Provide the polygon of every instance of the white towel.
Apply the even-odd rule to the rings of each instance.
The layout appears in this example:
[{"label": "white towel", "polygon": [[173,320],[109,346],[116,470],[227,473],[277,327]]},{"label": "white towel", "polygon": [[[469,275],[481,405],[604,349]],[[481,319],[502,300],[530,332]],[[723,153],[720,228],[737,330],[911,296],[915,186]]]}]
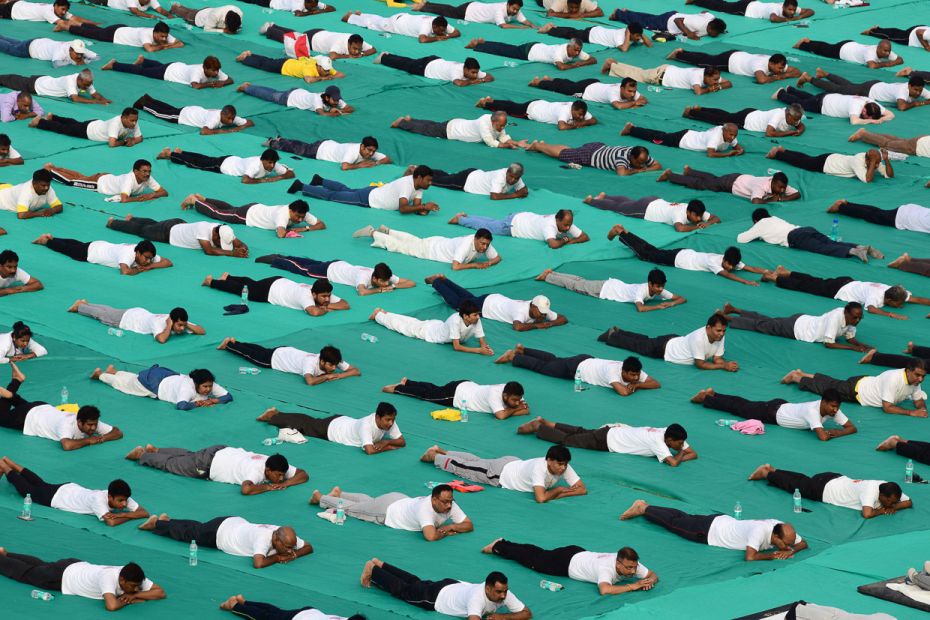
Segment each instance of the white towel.
[{"label": "white towel", "polygon": [[283,428],[279,430],[278,439],[283,442],[299,444],[307,443],[308,440],[298,431],[292,428]]}]

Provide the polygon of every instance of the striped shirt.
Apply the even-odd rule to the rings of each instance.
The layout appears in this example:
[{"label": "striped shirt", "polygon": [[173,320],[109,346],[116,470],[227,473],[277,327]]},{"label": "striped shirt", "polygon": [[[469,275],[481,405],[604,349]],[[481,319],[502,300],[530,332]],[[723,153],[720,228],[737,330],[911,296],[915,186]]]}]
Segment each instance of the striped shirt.
[{"label": "striped shirt", "polygon": [[[620,146],[602,146],[591,154],[590,165],[591,167],[609,170],[615,170],[618,168],[631,168],[630,162],[631,152],[634,147]],[[650,155],[645,163],[645,167],[655,164],[654,160]]]}]

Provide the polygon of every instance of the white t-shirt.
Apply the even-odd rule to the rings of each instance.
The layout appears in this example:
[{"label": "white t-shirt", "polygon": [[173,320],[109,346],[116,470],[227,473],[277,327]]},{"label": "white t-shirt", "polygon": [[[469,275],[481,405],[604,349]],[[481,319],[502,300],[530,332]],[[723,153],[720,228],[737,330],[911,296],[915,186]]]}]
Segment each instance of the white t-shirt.
[{"label": "white t-shirt", "polygon": [[623,44],[627,32],[627,28],[609,28],[601,26],[594,26],[588,32],[588,42],[592,44],[608,47],[619,47]]},{"label": "white t-shirt", "polygon": [[[621,88],[620,83],[614,83],[610,84],[601,82],[594,82],[587,86],[582,93],[582,98],[589,101],[610,104],[621,101]],[[633,101],[638,100],[641,96],[638,90],[633,97]]]},{"label": "white t-shirt", "polygon": [[[901,99],[909,103],[915,101],[909,94],[908,83],[904,82],[899,83],[879,82],[871,86],[868,97],[876,101],[895,102]],[[930,91],[924,88],[919,98],[926,99],[930,98]]]},{"label": "white t-shirt", "polygon": [[511,224],[511,235],[516,238],[530,239],[544,241],[551,239],[576,238],[583,234],[582,230],[573,224],[567,232],[560,232],[557,227],[555,214],[543,215],[530,212],[519,212],[514,214]]},{"label": "white t-shirt", "polygon": [[537,62],[553,64],[558,62],[565,63],[571,63],[588,60],[591,56],[582,50],[574,59],[568,55],[568,44],[547,44],[537,43],[530,48],[527,59],[531,62]]},{"label": "white t-shirt", "polygon": [[696,360],[705,360],[716,357],[723,357],[725,350],[725,337],[719,341],[712,343],[708,339],[705,327],[700,327],[687,335],[674,338],[668,341],[665,348],[664,359],[669,362],[687,365],[693,365]]},{"label": "white t-shirt", "polygon": [[[137,244],[116,244],[103,241],[94,241],[89,244],[87,262],[117,269],[122,264],[132,267],[136,265],[136,259],[135,248]],[[157,254],[152,258],[152,263],[158,263],[162,258]]]},{"label": "white t-shirt", "polygon": [[[325,373],[320,367],[319,354],[307,352],[293,347],[285,346],[275,348],[271,360],[271,367],[275,370],[301,375],[321,376]],[[335,366],[338,371],[343,372],[349,369],[349,363],[344,360]]]},{"label": "white t-shirt", "polygon": [[[568,123],[572,121],[572,114],[571,109],[574,102],[551,102],[543,100],[533,100],[527,108],[527,117],[533,121],[551,124],[557,124],[560,122]],[[590,120],[592,116],[589,111],[584,115],[584,120]]]},{"label": "white t-shirt", "polygon": [[503,168],[491,171],[477,170],[472,171],[467,177],[463,189],[467,193],[483,195],[489,195],[492,193],[500,193],[507,194],[521,190],[526,187],[521,177],[515,184],[511,185],[507,183],[506,177],[507,169]]},{"label": "white t-shirt", "polygon": [[[825,486],[823,492],[823,503],[859,510],[867,506],[876,509],[881,507],[879,500],[879,486],[885,482],[881,480],[865,480],[851,479],[845,476],[841,476],[828,482]],[[904,502],[911,499],[902,492],[900,501]]]},{"label": "white t-shirt", "polygon": [[525,606],[509,589],[503,602],[499,604],[488,600],[483,582],[476,584],[464,582],[447,585],[439,591],[434,607],[437,612],[450,616],[464,618],[474,616],[482,618],[497,611],[501,607],[506,607],[509,612],[514,613],[524,610]]},{"label": "white t-shirt", "polygon": [[823,428],[824,423],[832,418],[836,424],[843,426],[850,420],[840,410],[834,416],[822,416],[820,412],[820,400],[801,403],[787,403],[780,406],[776,412],[776,419],[778,426],[795,429],[812,429]]},{"label": "white t-shirt", "polygon": [[[625,578],[617,573],[616,569],[617,553],[601,553],[584,551],[576,554],[571,558],[568,569],[569,578],[580,581],[598,584],[605,583],[612,585]],[[630,578],[641,579],[647,578],[650,570],[641,563],[637,563],[635,574]]]},{"label": "white t-shirt", "polygon": [[0,209],[16,212],[33,211],[46,207],[54,206],[61,203],[51,186],[45,195],[38,195],[35,191],[31,180],[0,190]]},{"label": "white t-shirt", "polygon": [[143,6],[138,0],[108,0],[107,7],[110,8],[127,11],[131,8],[135,8],[136,10],[145,11],[150,9],[153,10],[160,8],[159,0],[152,0]]},{"label": "white t-shirt", "polygon": [[[265,481],[265,464],[269,456],[251,452],[241,448],[227,447],[215,453],[209,471],[210,480],[218,482],[241,485],[244,481],[249,481],[255,484],[259,484]],[[285,475],[285,479],[289,479],[295,476],[297,472],[296,466],[290,465]]]},{"label": "white t-shirt", "polygon": [[466,326],[461,316],[457,313],[453,313],[445,321],[435,320],[425,322],[423,337],[426,342],[446,344],[454,340],[465,341],[472,337],[479,338],[484,338],[484,333],[482,324],[480,319],[474,324],[470,326]]},{"label": "white t-shirt", "polygon": [[[292,223],[289,219],[289,207],[286,205],[266,205],[258,203],[251,206],[246,213],[246,225],[269,230],[275,230],[278,228],[288,228]],[[309,212],[305,216],[303,221],[309,225],[313,225],[317,224],[319,220]]]},{"label": "white t-shirt", "polygon": [[[313,34],[311,45],[314,52],[325,54],[334,53],[344,55],[348,55],[348,40],[352,34],[348,33],[325,31],[326,30]],[[369,43],[365,42],[362,47],[362,53],[372,49],[372,47]]]},{"label": "white t-shirt", "polygon": [[163,79],[166,81],[184,84],[199,83],[205,83],[217,81],[221,82],[228,79],[228,75],[221,70],[219,70],[215,78],[207,78],[202,64],[188,64],[180,62],[173,62],[167,66]]},{"label": "white t-shirt", "polygon": [[[472,262],[479,256],[474,246],[474,235],[467,235],[453,238],[436,236],[428,238],[429,259],[439,262],[451,263],[455,262],[464,263]],[[492,260],[498,256],[497,250],[490,244],[484,254],[488,260]]]},{"label": "white t-shirt", "polygon": [[[303,89],[296,89],[291,91],[286,102],[286,106],[304,110],[315,110],[322,109],[327,112],[332,109],[332,106],[326,104],[322,98],[322,93],[311,92]],[[340,99],[337,103],[335,107],[341,109],[345,108],[347,104],[344,100]]]},{"label": "white t-shirt", "polygon": [[[267,524],[253,524],[240,517],[228,517],[219,525],[216,535],[216,548],[225,553],[236,556],[251,557],[255,555],[271,556],[277,553],[272,544],[272,536],[279,526]],[[300,537],[296,537],[295,551],[304,547],[305,543]]]},{"label": "white t-shirt", "polygon": [[744,16],[748,18],[763,19],[770,19],[772,13],[780,17],[783,16],[783,3],[779,2],[762,2],[757,0],[749,3],[745,10]]},{"label": "white t-shirt", "polygon": [[704,84],[704,74],[705,70],[702,68],[685,68],[669,65],[666,69],[662,78],[662,85],[669,88],[691,89],[696,86],[701,88]]},{"label": "white t-shirt", "polygon": [[908,230],[918,232],[930,233],[930,208],[911,203],[900,205],[897,210],[895,220],[895,227],[900,230]]},{"label": "white t-shirt", "polygon": [[[341,143],[331,140],[324,140],[319,144],[316,156],[317,160],[351,164],[355,164],[360,163],[363,159],[360,153],[361,143]],[[386,157],[383,153],[377,152],[370,158],[374,161],[381,161]]]},{"label": "white t-shirt", "polygon": [[[674,267],[683,269],[697,271],[705,271],[718,274],[724,270],[722,263],[724,258],[722,254],[700,252],[685,248],[676,254]],[[736,266],[735,270],[741,270],[746,266],[741,262]]]},{"label": "white t-shirt", "polygon": [[[114,30],[113,40],[113,44],[137,47],[142,47],[147,44],[154,44],[154,28],[132,27],[122,27]],[[172,44],[176,42],[176,38],[169,34],[167,38],[167,43]]]},{"label": "white t-shirt", "polygon": [[[618,279],[610,278],[604,282],[599,295],[599,299],[605,299],[623,303],[644,303],[654,298],[654,296],[649,295],[648,283],[628,284]],[[656,296],[663,300],[669,300],[673,298],[674,294],[667,289],[663,289],[663,291]]]},{"label": "white t-shirt", "polygon": [[[446,81],[451,81],[459,79],[464,79],[464,63],[452,61],[437,59],[428,63],[424,70],[424,77],[431,79]],[[477,78],[482,79],[488,75],[484,72],[479,70]],[[470,7],[475,5],[492,6],[480,2],[472,2]]]},{"label": "white t-shirt", "polygon": [[[279,162],[275,163],[271,171],[266,170],[262,164],[260,156],[246,157],[230,156],[225,158],[221,165],[220,169],[223,174],[240,177],[245,176],[255,179],[259,179],[273,175],[281,175],[286,174],[288,168]],[[243,120],[237,117],[235,124],[240,125],[239,120]]]},{"label": "white t-shirt", "polygon": [[61,19],[67,20],[72,17],[72,13],[67,13],[60,19],[54,12],[54,7],[53,3],[38,3],[21,0],[12,5],[11,16],[13,20],[32,21],[45,21],[51,24],[54,24]]},{"label": "white t-shirt", "polygon": [[[771,541],[774,527],[781,522],[773,519],[761,520],[738,520],[725,514],[714,519],[708,533],[708,545],[735,550],[744,550],[748,547],[760,552],[774,547]],[[800,543],[803,539],[798,533],[795,544]]]},{"label": "white t-shirt", "polygon": [[[870,62],[879,62],[880,60],[877,55],[877,44],[873,45],[862,44],[851,41],[841,46],[839,53],[840,59],[850,62],[864,65]],[[894,61],[899,57],[892,51],[887,58],[880,61]]]},{"label": "white t-shirt", "polygon": [[154,314],[141,307],[134,307],[126,310],[120,321],[119,327],[125,330],[143,334],[157,335],[165,329],[169,315],[167,314]]},{"label": "white t-shirt", "polygon": [[[48,38],[36,38],[29,43],[28,50],[29,56],[34,59],[47,61],[51,61],[53,67],[57,68],[69,65],[76,65],[70,54],[71,41],[58,41]],[[85,62],[96,60],[99,56],[87,49],[84,53]]]},{"label": "white t-shirt", "polygon": [[506,142],[511,140],[510,136],[506,134],[506,128],[500,131],[493,127],[491,114],[486,114],[476,119],[466,119],[458,118],[448,121],[446,129],[447,139],[475,143],[482,142],[495,149],[502,142]]},{"label": "white t-shirt", "polygon": [[856,386],[857,399],[862,406],[881,407],[883,401],[896,404],[908,399],[913,401],[926,400],[927,396],[919,385],[911,385],[907,383],[905,369],[892,369],[875,376],[863,377]]},{"label": "white t-shirt", "polygon": [[723,126],[719,126],[703,131],[689,130],[684,134],[679,142],[678,148],[697,151],[704,151],[710,149],[720,152],[722,152],[734,147],[739,143],[735,137],[731,142],[726,142],[723,137]]},{"label": "white t-shirt", "polygon": [[[580,374],[581,381],[587,384],[610,388],[613,383],[619,383],[624,386],[630,385],[621,376],[623,362],[612,360],[596,358],[589,358],[580,363],[577,370]],[[641,370],[638,383],[643,383],[649,378],[648,374]]]},{"label": "white t-shirt", "polygon": [[[65,438],[78,440],[90,437],[78,428],[76,413],[63,412],[48,404],[34,406],[26,415],[23,431],[23,435],[39,437],[56,441],[60,441]],[[112,431],[113,427],[98,419],[96,434],[104,435]]]},{"label": "white t-shirt", "polygon": [[465,407],[468,411],[490,413],[504,410],[506,407],[502,399],[504,384],[482,385],[469,381],[465,381],[457,386],[455,392],[453,400],[453,407],[460,408]]},{"label": "white t-shirt", "polygon": [[[868,169],[866,161],[866,152],[853,155],[845,155],[837,153],[830,154],[825,160],[823,166],[823,173],[846,178],[857,178],[863,182],[867,182],[867,173]],[[888,178],[887,170],[883,161],[876,169],[876,172],[882,176]]]},{"label": "white t-shirt", "polygon": [[[634,427],[621,424],[609,428],[606,439],[608,451],[612,452],[642,456],[654,456],[660,463],[673,456],[671,450],[665,443],[664,437],[667,427]],[[686,441],[683,445],[682,450],[686,449],[690,446]]]},{"label": "white t-shirt", "polygon": [[384,185],[374,188],[369,195],[369,205],[371,208],[395,211],[399,210],[399,202],[401,198],[406,198],[411,205],[418,199],[422,200],[423,191],[415,189],[413,177],[412,175],[402,177]]},{"label": "white t-shirt", "polygon": [[[516,321],[523,323],[530,323],[535,322],[530,316],[529,311],[531,302],[512,299],[500,294],[487,295],[482,306],[482,316],[487,319],[504,322],[510,324]],[[558,318],[558,314],[550,310],[543,317],[542,321],[553,321]]]},{"label": "white t-shirt", "polygon": [[200,9],[195,15],[194,20],[194,25],[208,31],[224,31],[226,14],[231,11],[238,14],[241,19],[244,13],[238,7],[231,5],[225,5],[225,6]]},{"label": "white t-shirt", "polygon": [[0,288],[5,288],[13,285],[17,282],[24,285],[29,283],[32,278],[26,271],[19,267],[18,266],[15,274],[9,277],[4,278],[0,278]]},{"label": "white t-shirt", "polygon": [[[94,490],[83,487],[75,483],[67,483],[60,487],[53,496],[50,503],[51,507],[56,509],[79,514],[94,514],[100,521],[105,514],[115,511],[108,505],[108,490]],[[130,496],[127,500],[126,510],[130,512],[135,511],[139,506]]]},{"label": "white t-shirt", "polygon": [[[200,128],[217,129],[224,127],[221,121],[221,109],[209,109],[199,106],[186,106],[182,108],[178,118],[178,124]],[[246,125],[247,120],[241,117],[236,116],[233,121],[233,125],[238,126]],[[232,157],[223,162],[224,167]]]},{"label": "white t-shirt", "polygon": [[533,492],[535,487],[541,487],[545,489],[549,489],[557,485],[560,479],[564,479],[567,485],[571,486],[580,481],[580,478],[569,464],[561,477],[557,476],[549,472],[545,457],[533,458],[534,459],[512,461],[506,464],[501,471],[499,482],[501,487],[505,489],[523,492]]},{"label": "white t-shirt", "polygon": [[[87,598],[100,600],[104,598],[104,594],[110,594],[119,597],[125,593],[119,585],[119,574],[124,566],[110,566],[93,564],[86,562],[77,562],[66,567],[62,575],[62,593],[66,595],[75,595]],[[139,591],[149,591],[155,585],[152,581],[146,578],[139,587]]]},{"label": "white t-shirt", "polygon": [[794,335],[797,340],[807,342],[816,342],[833,343],[840,337],[847,339],[854,338],[856,333],[856,326],[846,325],[844,308],[838,308],[821,315],[801,315],[794,324]]},{"label": "white t-shirt", "polygon": [[[922,46],[919,39],[922,38],[926,41],[930,41],[930,26],[925,26],[917,26],[912,29],[909,35],[908,44],[910,46],[922,48]],[[922,31],[922,37],[918,37],[918,33]]]},{"label": "white t-shirt", "polygon": [[[78,73],[59,77],[43,76],[37,79],[35,83],[36,94],[43,96],[56,97],[69,97],[78,95],[81,92],[77,85]],[[92,83],[84,92],[91,95],[97,92]],[[21,0],[13,5],[16,7],[24,2]]]},{"label": "white t-shirt", "polygon": [[466,8],[465,21],[479,23],[491,23],[499,26],[506,23],[516,21],[521,23],[527,21],[521,10],[514,16],[507,15],[507,2],[489,3],[475,1],[468,4]]},{"label": "white t-shirt", "polygon": [[[317,609],[307,609],[297,613],[291,620],[350,620],[346,617],[328,614]],[[319,3],[317,7],[322,7],[324,3]],[[299,6],[303,6],[302,1]]]},{"label": "white t-shirt", "polygon": [[121,116],[116,116],[108,120],[96,120],[91,122],[87,127],[87,136],[90,140],[102,142],[106,142],[111,138],[121,141],[131,138],[137,138],[143,136],[138,124],[132,128],[127,128],[123,126]]},{"label": "white t-shirt", "polygon": [[201,249],[200,241],[206,241],[209,245],[213,246],[213,230],[221,224],[213,222],[202,221],[200,222],[177,224],[170,229],[169,240],[169,245],[190,249]]},{"label": "white t-shirt", "polygon": [[118,195],[125,194],[128,196],[136,196],[142,194],[148,188],[154,192],[159,190],[161,186],[151,175],[145,183],[139,183],[134,172],[131,171],[121,175],[105,174],[100,177],[97,182],[97,192],[101,194],[110,195]]},{"label": "white t-shirt", "polygon": [[376,421],[376,415],[373,413],[358,420],[347,416],[341,416],[330,422],[327,432],[327,439],[332,442],[354,447],[362,448],[367,445],[373,445],[384,438],[391,439],[398,439],[402,434],[396,422],[387,430],[383,430],[378,427]]},{"label": "white t-shirt", "polygon": [[705,12],[694,14],[676,13],[669,18],[667,24],[667,31],[672,34],[680,35],[684,33],[675,22],[678,18],[683,18],[683,22],[686,28],[695,33],[700,37],[707,36],[707,26],[715,17],[712,13]]},{"label": "white t-shirt", "polygon": [[[388,26],[385,30],[404,36],[415,37],[422,35],[429,36],[433,35],[432,23],[436,17],[429,15],[415,15],[403,13],[392,15],[388,20]],[[446,34],[450,34],[455,30],[451,25],[447,25],[445,30]]]},{"label": "white t-shirt", "polygon": [[[276,10],[283,10],[292,12],[297,11],[304,11],[304,0],[270,0],[269,8]],[[321,2],[317,4],[317,9],[323,10],[329,6]]]},{"label": "white t-shirt", "polygon": [[[371,282],[374,269],[367,267],[354,265],[345,261],[336,261],[329,265],[326,275],[327,279],[336,284],[341,284],[351,286],[355,288],[362,285],[366,288],[372,288]],[[395,285],[401,280],[398,276],[392,275],[390,279],[390,284]]]},{"label": "white t-shirt", "polygon": [[450,520],[454,523],[460,523],[466,520],[467,516],[454,501],[449,512],[437,513],[433,508],[430,495],[412,498],[408,497],[399,500],[389,505],[386,512],[385,525],[390,528],[411,531],[420,531],[424,528],[431,525],[438,528],[443,524]]},{"label": "white t-shirt", "polygon": [[213,384],[212,391],[207,395],[200,394],[197,390],[192,378],[188,375],[184,374],[178,374],[165,377],[158,385],[157,398],[162,401],[177,404],[184,402],[194,402],[203,400],[213,397],[222,397],[228,394],[227,390],[217,383]]},{"label": "white t-shirt", "polygon": [[761,219],[757,222],[749,229],[737,235],[737,243],[748,243],[756,239],[760,238],[767,243],[789,247],[788,235],[799,227],[773,215]]},{"label": "white t-shirt", "polygon": [[[877,103],[872,99],[865,97],[832,93],[827,95],[822,99],[821,114],[840,118],[859,117],[864,107],[867,103]],[[884,113],[885,109],[878,103],[880,110]]]},{"label": "white t-shirt", "polygon": [[[833,299],[849,302],[855,301],[860,303],[867,308],[870,306],[880,308],[885,305],[885,301],[884,297],[887,290],[892,287],[881,283],[858,281],[854,280],[840,288]],[[907,292],[907,298],[910,298],[910,292]]]},{"label": "white t-shirt", "polygon": [[[687,225],[691,224],[687,217],[687,203],[671,203],[662,199],[656,199],[648,204],[644,216],[644,220],[673,225],[678,224]],[[701,219],[705,222],[709,220],[711,215],[706,210]]]},{"label": "white t-shirt", "polygon": [[761,71],[764,75],[769,75],[769,60],[770,56],[766,54],[751,54],[746,52],[738,51],[730,55],[728,62],[728,68],[729,72],[739,75],[753,77],[757,71]]},{"label": "white t-shirt", "polygon": [[[295,282],[282,277],[274,282],[270,287],[268,297],[268,301],[272,304],[294,309],[303,310],[309,307],[317,306],[311,291],[312,285]],[[331,304],[338,303],[342,299],[335,295],[331,295]]]},{"label": "white t-shirt", "polygon": [[779,108],[770,110],[757,110],[748,114],[745,118],[743,124],[743,129],[747,131],[764,133],[768,127],[772,127],[776,131],[783,132],[796,129],[787,123],[785,109]]}]

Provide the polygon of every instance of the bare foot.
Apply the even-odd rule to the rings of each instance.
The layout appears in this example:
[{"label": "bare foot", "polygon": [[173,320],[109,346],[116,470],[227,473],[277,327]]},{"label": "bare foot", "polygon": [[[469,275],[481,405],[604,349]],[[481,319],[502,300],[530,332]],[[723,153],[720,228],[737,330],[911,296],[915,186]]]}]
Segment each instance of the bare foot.
[{"label": "bare foot", "polygon": [[158,515],[152,515],[137,527],[138,529],[147,531],[154,530],[156,523],[159,519]]},{"label": "bare foot", "polygon": [[910,67],[904,67],[895,74],[898,77],[906,77],[910,75],[913,71],[914,70]]},{"label": "bare foot", "polygon": [[842,205],[847,204],[848,201],[844,199],[839,199],[833,203],[828,207],[827,212],[831,213],[835,213],[839,212],[839,209]]},{"label": "bare foot", "polygon": [[906,262],[910,261],[910,257],[908,253],[905,253],[887,265],[890,268],[896,269]]},{"label": "bare foot", "polygon": [[170,147],[165,147],[156,155],[156,159],[169,159],[171,154],[171,150]]},{"label": "bare foot", "polygon": [[431,284],[437,279],[441,279],[445,278],[445,275],[441,273],[437,273],[426,277],[423,281],[427,284]]},{"label": "bare foot", "polygon": [[235,343],[236,339],[233,337],[226,337],[217,347],[218,350],[225,350],[230,343]]},{"label": "bare foot", "polygon": [[105,368],[104,373],[109,374],[114,374],[117,372],[115,366],[112,364],[110,364]]},{"label": "bare foot", "polygon": [[20,381],[21,383],[25,381],[26,377],[25,376],[14,362],[10,361],[9,363],[11,368],[11,378]]},{"label": "bare foot", "polygon": [[220,608],[225,610],[230,611],[240,602],[238,598],[242,595],[235,595],[237,596],[232,596],[224,602],[220,604]]},{"label": "bare foot", "polygon": [[612,66],[614,64],[618,61],[612,58],[608,58],[602,65],[600,72],[603,74],[609,73]]},{"label": "bare foot", "polygon": [[475,107],[482,108],[484,108],[486,104],[493,101],[493,98],[489,96],[486,96],[481,98],[476,102]]},{"label": "bare foot", "polygon": [[192,207],[193,207],[198,200],[204,200],[204,198],[201,194],[192,193],[185,197],[180,206],[183,211]]},{"label": "bare foot", "polygon": [[629,508],[620,515],[620,520],[629,520],[643,515],[648,505],[646,501],[640,499],[635,501]]},{"label": "bare foot", "polygon": [[467,49],[474,49],[477,45],[485,42],[485,39],[481,38],[474,38],[464,47]]},{"label": "bare foot", "polygon": [[535,280],[540,281],[545,281],[547,276],[552,273],[553,273],[554,270],[550,268],[547,268],[536,277]]},{"label": "bare foot", "polygon": [[125,459],[134,461],[138,461],[141,456],[144,452],[144,448],[140,445],[141,446],[137,446],[127,454],[125,455]]},{"label": "bare foot", "polygon": [[402,121],[409,121],[412,119],[411,118],[408,114],[407,116],[403,116],[398,118],[394,121],[389,125],[393,128],[397,128]]},{"label": "bare foot", "polygon": [[103,373],[102,369],[100,367],[96,367],[90,376],[91,380],[97,380]]},{"label": "bare foot", "polygon": [[802,44],[810,42],[810,38],[804,37],[795,43],[792,47],[796,49],[799,49]]},{"label": "bare foot", "polygon": [[467,216],[467,213],[463,212],[459,212],[454,215],[448,222],[449,224],[456,225],[458,224],[460,218],[463,217]]},{"label": "bare foot", "polygon": [[213,275],[207,275],[203,281],[201,285],[202,286],[209,287],[212,283],[213,279]]},{"label": "bare foot", "polygon": [[858,362],[860,364],[869,364],[877,350],[873,348],[868,351]]},{"label": "bare foot", "polygon": [[437,454],[446,454],[446,451],[437,445],[433,445],[425,451],[423,455],[421,455],[420,460],[423,462],[433,463]]},{"label": "bare foot", "polygon": [[763,464],[756,469],[749,477],[748,480],[759,480],[766,479],[769,473],[775,470],[770,464]]},{"label": "bare foot", "polygon": [[789,372],[781,379],[781,383],[786,384],[798,383],[803,375],[801,369],[796,369]]},{"label": "bare foot", "polygon": [[494,363],[497,364],[504,364],[511,363],[515,356],[516,352],[512,349],[503,352],[505,353],[499,357]]},{"label": "bare foot", "polygon": [[726,301],[722,309],[722,313],[726,315],[727,314],[739,314],[740,310],[732,305]]},{"label": "bare foot", "polygon": [[237,93],[238,92],[243,92],[252,84],[249,82],[244,82],[236,88]]},{"label": "bare foot", "polygon": [[716,394],[712,388],[708,388],[701,390],[690,399],[691,403],[700,404],[704,402],[707,396],[712,396]]},{"label": "bare foot", "polygon": [[662,173],[656,180],[656,182],[664,182],[668,181],[668,180],[673,173],[672,169],[667,169],[662,172]]},{"label": "bare foot", "polygon": [[679,54],[683,51],[684,51],[684,48],[678,48],[670,52],[666,57],[666,59],[676,59]]},{"label": "bare foot", "polygon": [[877,446],[876,451],[887,451],[894,450],[899,442],[903,440],[899,435],[892,435],[884,440]]},{"label": "bare foot", "polygon": [[909,341],[904,351],[904,353],[908,354],[912,354],[914,346],[913,341]]},{"label": "bare foot", "polygon": [[823,69],[819,67],[817,67],[815,73],[815,77],[821,79],[826,78],[829,74],[829,72],[828,72]]},{"label": "bare foot", "polygon": [[781,265],[777,265],[774,271],[777,277],[782,277],[789,276],[792,272]]},{"label": "bare foot", "polygon": [[69,307],[67,311],[70,312],[75,313],[80,306],[88,303],[87,299],[78,299]]},{"label": "bare foot", "polygon": [[849,136],[848,141],[851,142],[855,142],[861,140],[866,131],[864,128],[860,128],[851,135]]},{"label": "bare foot", "polygon": [[368,320],[374,321],[376,318],[378,314],[385,312],[383,308],[377,307],[376,307],[369,316]]},{"label": "bare foot", "polygon": [[612,240],[616,237],[625,232],[625,228],[619,224],[614,224],[609,230],[607,236],[608,240]]},{"label": "bare foot", "polygon": [[101,70],[106,71],[112,70],[114,65],[117,61],[114,59],[112,59],[109,61],[101,67]]},{"label": "bare foot", "polygon": [[627,122],[624,126],[620,132],[620,135],[629,135],[634,125],[632,122]]},{"label": "bare foot", "polygon": [[765,157],[770,159],[774,159],[776,156],[776,154],[785,150],[784,147],[780,146],[775,146],[767,153]]},{"label": "bare foot", "polygon": [[374,559],[373,559],[366,562],[363,569],[362,573],[360,577],[360,582],[362,587],[369,588],[371,587],[371,582],[373,569],[376,565]]},{"label": "bare foot", "polygon": [[45,245],[54,237],[49,233],[43,233],[36,239],[32,243],[34,244]]},{"label": "bare foot", "polygon": [[278,409],[275,407],[271,407],[262,412],[264,413],[257,418],[256,417],[256,421],[264,422],[269,420],[279,413]]},{"label": "bare foot", "polygon": [[504,538],[499,537],[484,547],[482,549],[482,553],[489,554],[493,554],[493,547]]},{"label": "bare foot", "polygon": [[235,57],[235,61],[238,62],[243,62],[244,59],[252,55],[252,52],[249,50],[245,50]]},{"label": "bare foot", "polygon": [[538,429],[544,422],[544,417],[538,416],[533,420],[525,423],[519,426],[517,430],[517,434],[531,434],[535,433]]},{"label": "bare foot", "polygon": [[318,490],[314,490],[309,501],[309,505],[319,505],[322,495],[322,493]]},{"label": "bare foot", "polygon": [[871,258],[880,259],[884,259],[884,254],[880,250],[872,246],[867,246],[867,252]]},{"label": "bare foot", "polygon": [[779,96],[779,94],[785,90],[786,89],[780,88],[779,88],[769,97],[773,100],[778,100]]},{"label": "bare foot", "polygon": [[556,26],[556,24],[552,22],[550,22],[545,24],[537,30],[538,33],[545,34],[547,33]]}]

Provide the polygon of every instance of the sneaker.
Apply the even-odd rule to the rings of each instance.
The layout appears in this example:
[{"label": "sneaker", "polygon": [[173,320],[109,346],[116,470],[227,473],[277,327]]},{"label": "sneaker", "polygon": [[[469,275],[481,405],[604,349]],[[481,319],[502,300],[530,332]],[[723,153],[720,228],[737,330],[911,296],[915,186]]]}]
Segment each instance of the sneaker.
[{"label": "sneaker", "polygon": [[297,430],[293,428],[281,428],[277,438],[281,441],[286,443],[303,444],[308,442],[305,436]]},{"label": "sneaker", "polygon": [[291,194],[295,194],[300,192],[303,187],[303,183],[298,179],[296,179],[287,190],[287,193]]},{"label": "sneaker", "polygon": [[374,229],[372,225],[368,225],[356,231],[352,234],[352,238],[369,237],[373,236]]},{"label": "sneaker", "polygon": [[263,35],[266,34],[269,29],[273,26],[274,26],[274,22],[265,22],[259,29],[259,33]]},{"label": "sneaker", "polygon": [[337,517],[334,509],[328,509],[321,512],[319,512],[315,515],[318,517],[328,521],[334,524],[337,522]]},{"label": "sneaker", "polygon": [[263,141],[261,145],[262,146],[266,148],[272,148],[272,145],[275,141],[280,139],[280,135],[276,137],[270,137]]}]

